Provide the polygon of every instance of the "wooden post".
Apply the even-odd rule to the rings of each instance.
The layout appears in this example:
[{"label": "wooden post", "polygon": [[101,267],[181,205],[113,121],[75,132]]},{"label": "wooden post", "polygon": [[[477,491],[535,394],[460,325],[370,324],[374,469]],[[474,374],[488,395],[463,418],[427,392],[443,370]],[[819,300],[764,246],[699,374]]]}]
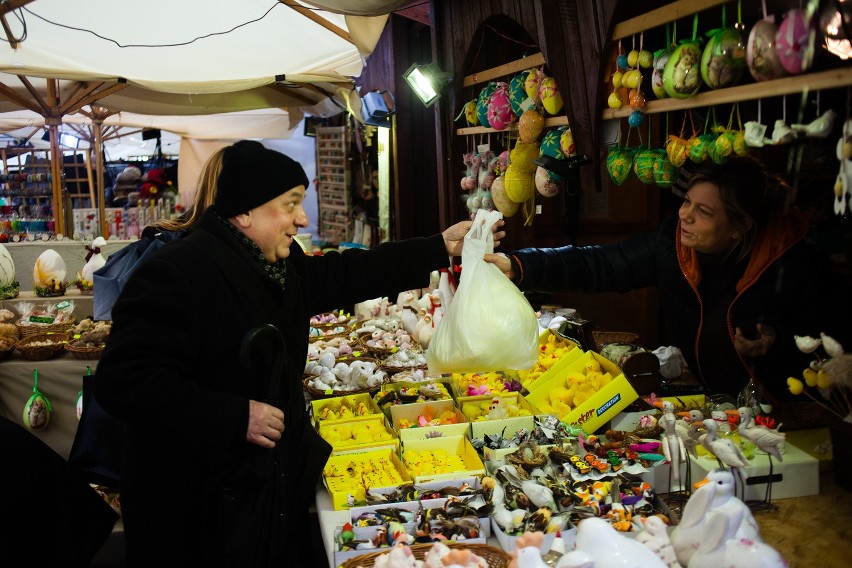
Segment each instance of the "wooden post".
[{"label": "wooden post", "polygon": [[103,140],[103,119],[96,118],[92,122],[92,126],[94,142],[94,148],[96,152],[96,156],[95,160],[97,181],[97,205],[99,224],[99,235],[107,239],[109,235],[105,215],[105,182],[103,156],[102,150]]},{"label": "wooden post", "polygon": [[95,183],[91,161],[91,153],[93,148],[91,148],[84,154],[85,158],[85,164],[87,175],[87,180],[89,187],[90,204],[95,207],[97,202],[96,199],[96,190]]}]

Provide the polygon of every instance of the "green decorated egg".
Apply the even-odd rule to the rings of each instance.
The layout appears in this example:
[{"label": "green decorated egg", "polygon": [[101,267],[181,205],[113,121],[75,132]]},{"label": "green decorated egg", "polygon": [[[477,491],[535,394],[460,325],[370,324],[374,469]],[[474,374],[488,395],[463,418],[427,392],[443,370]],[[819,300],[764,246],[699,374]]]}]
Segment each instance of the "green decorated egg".
[{"label": "green decorated egg", "polygon": [[565,155],[561,148],[561,137],[567,128],[564,126],[555,129],[549,130],[544,136],[540,145],[540,156],[548,156],[555,159],[564,159]]},{"label": "green decorated egg", "polygon": [[654,54],[654,60],[651,81],[652,91],[658,99],[666,98],[668,95],[665,90],[663,84],[663,75],[666,64],[675,48],[673,45],[668,48],[660,50]]},{"label": "green decorated egg", "polygon": [[653,167],[658,155],[658,151],[654,149],[644,148],[640,147],[633,160],[633,170],[637,178],[644,184],[650,184],[654,183],[654,176]]},{"label": "green decorated egg", "polygon": [[511,80],[509,84],[509,96],[513,112],[519,117],[520,117],[523,112],[521,106],[527,97],[524,86],[527,76],[531,70],[526,70],[515,75]]},{"label": "green decorated egg", "polygon": [[611,148],[607,156],[607,170],[613,182],[617,185],[622,185],[627,179],[632,169],[633,161],[634,149],[617,147]]},{"label": "green decorated egg", "polygon": [[666,64],[663,73],[663,86],[666,93],[671,97],[681,99],[687,98],[693,95],[700,89],[702,82],[700,67],[702,52],[697,42],[688,42],[680,45],[673,51]]},{"label": "green decorated egg", "polygon": [[700,70],[702,79],[711,89],[726,88],[735,85],[740,79],[746,67],[746,47],[740,32],[733,28],[722,28],[709,33],[709,39],[702,54]]},{"label": "green decorated egg", "polygon": [[481,90],[477,100],[477,116],[480,125],[487,127],[491,126],[488,120],[488,111],[490,98],[497,88],[497,82],[491,82]]},{"label": "green decorated egg", "polygon": [[736,133],[731,131],[727,131],[718,135],[714,141],[710,145],[708,152],[710,159],[717,164],[723,164],[733,152],[735,137],[736,139]]},{"label": "green decorated egg", "polygon": [[660,150],[654,163],[653,168],[653,175],[654,181],[659,187],[666,188],[670,188],[676,181],[679,169],[678,167],[671,163],[666,152],[662,150]]}]

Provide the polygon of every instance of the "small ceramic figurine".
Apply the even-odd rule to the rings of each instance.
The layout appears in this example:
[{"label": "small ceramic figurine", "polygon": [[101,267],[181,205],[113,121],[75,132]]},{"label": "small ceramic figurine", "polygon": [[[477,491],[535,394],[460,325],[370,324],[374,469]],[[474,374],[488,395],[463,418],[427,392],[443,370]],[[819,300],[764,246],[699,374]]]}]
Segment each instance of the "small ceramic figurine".
[{"label": "small ceramic figurine", "polygon": [[703,422],[706,434],[701,441],[702,446],[717,459],[720,465],[724,464],[731,468],[742,468],[747,466],[748,462],[741,449],[728,438],[717,438],[716,435],[717,424],[715,420],[706,418]]},{"label": "small ceramic figurine", "polygon": [[737,536],[738,528],[742,522],[743,509],[728,511],[718,510],[710,513],[704,535],[697,550],[688,564],[688,568],[716,568],[722,566],[732,568],[787,568],[788,565],[777,551],[763,542]]},{"label": "small ceramic figurine", "polygon": [[592,517],[578,522],[575,550],[563,556],[557,564],[557,568],[575,568],[593,566],[597,568],[667,568],[662,560],[642,544],[620,534],[613,528],[611,524],[600,518]]},{"label": "small ceramic figurine", "polygon": [[[670,468],[671,476],[669,484],[669,492],[681,489],[681,465],[686,458],[686,449],[683,441],[676,433],[677,419],[674,413],[674,405],[669,401],[663,401],[663,415],[660,420],[660,424],[664,431],[662,435],[662,445],[663,453],[666,459],[670,464]],[[674,488],[672,485],[672,480],[674,483]]]},{"label": "small ceramic figurine", "polygon": [[642,544],[648,548],[653,552],[665,563],[668,568],[683,568],[678,560],[671,541],[667,532],[666,524],[657,516],[650,516],[645,519],[643,530],[637,534],[636,541]]}]

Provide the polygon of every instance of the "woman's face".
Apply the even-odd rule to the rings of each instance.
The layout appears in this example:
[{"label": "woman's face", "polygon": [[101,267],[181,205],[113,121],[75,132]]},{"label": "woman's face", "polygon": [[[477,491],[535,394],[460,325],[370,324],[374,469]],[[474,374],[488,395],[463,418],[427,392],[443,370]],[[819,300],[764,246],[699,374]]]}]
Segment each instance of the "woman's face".
[{"label": "woman's face", "polygon": [[703,253],[719,253],[728,250],[741,236],[739,230],[734,227],[727,214],[719,196],[718,187],[708,182],[698,182],[688,191],[679,211],[680,227],[680,238],[682,245],[696,250]]},{"label": "woman's face", "polygon": [[303,206],[306,193],[305,187],[300,185],[255,208],[246,214],[248,223],[244,227],[243,233],[256,243],[269,263],[273,263],[288,256],[293,239],[300,227],[306,227],[309,222]]}]

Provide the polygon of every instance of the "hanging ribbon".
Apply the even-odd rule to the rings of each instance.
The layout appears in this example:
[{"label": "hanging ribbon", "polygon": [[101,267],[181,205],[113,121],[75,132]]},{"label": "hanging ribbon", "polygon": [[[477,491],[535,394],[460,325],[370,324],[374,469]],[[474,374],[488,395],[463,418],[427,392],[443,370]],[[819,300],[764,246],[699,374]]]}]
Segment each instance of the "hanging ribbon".
[{"label": "hanging ribbon", "polygon": [[93,256],[96,254],[100,254],[101,250],[101,248],[87,245],[85,247],[86,251],[88,251],[85,257],[85,262],[88,262],[91,258]]}]

